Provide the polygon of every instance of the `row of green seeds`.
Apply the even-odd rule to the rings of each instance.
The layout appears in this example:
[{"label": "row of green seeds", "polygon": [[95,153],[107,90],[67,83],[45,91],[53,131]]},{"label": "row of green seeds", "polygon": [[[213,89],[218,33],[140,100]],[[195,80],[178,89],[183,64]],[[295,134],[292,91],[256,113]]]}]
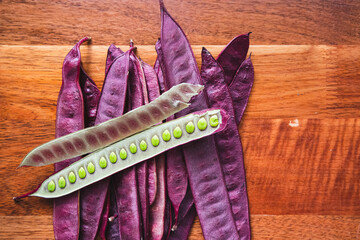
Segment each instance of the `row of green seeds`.
[{"label": "row of green seeds", "polygon": [[[207,127],[207,120],[203,117],[198,120],[197,124],[198,130],[204,131]],[[219,123],[217,115],[212,115],[209,120],[210,127],[217,127]],[[186,124],[185,128],[186,132],[190,134],[194,132],[195,128],[194,123],[191,121]],[[173,136],[177,139],[181,138],[182,134],[181,128],[177,126],[173,131]],[[162,135],[163,140],[167,142],[171,139],[171,135],[169,130],[165,130]],[[76,183],[76,177],[75,172],[71,171],[68,176],[69,183]],[[160,140],[158,136],[154,135],[151,140],[151,144],[156,147],[160,144]],[[105,157],[101,157],[99,161],[99,166],[103,169],[107,167],[107,162]],[[58,181],[59,188],[65,188],[66,184],[65,177],[61,176]],[[87,164],[87,169],[90,174],[93,174],[95,171],[95,165],[91,162]],[[86,176],[86,172],[84,168],[80,167],[78,171],[79,178],[84,179]],[[109,156],[110,163],[117,163],[117,157],[115,153],[111,152]],[[119,153],[120,158],[124,161],[127,157],[126,149],[122,148]],[[135,143],[131,143],[129,147],[130,152],[134,155],[137,151],[137,147]],[[51,192],[55,191],[55,183],[53,180],[48,183],[48,190]],[[142,151],[146,151],[147,147],[147,144],[145,140],[142,140],[139,145]]]}]

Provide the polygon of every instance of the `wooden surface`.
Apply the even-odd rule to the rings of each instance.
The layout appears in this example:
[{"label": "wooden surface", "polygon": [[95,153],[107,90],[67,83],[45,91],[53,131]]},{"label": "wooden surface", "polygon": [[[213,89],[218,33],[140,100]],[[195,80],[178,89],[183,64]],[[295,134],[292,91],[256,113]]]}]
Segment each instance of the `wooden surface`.
[{"label": "wooden surface", "polygon": [[[190,40],[199,64],[201,46],[205,46],[216,56],[227,42],[238,34],[252,31],[250,48],[255,69],[255,82],[249,104],[239,130],[243,140],[253,239],[360,239],[360,1],[229,1],[225,2],[193,0],[179,3],[171,0],[165,2],[168,8],[184,29]],[[55,1],[0,1],[0,185],[0,239],[52,239],[52,200],[29,198],[15,204],[11,198],[32,189],[54,170],[50,167],[15,169],[29,150],[38,145],[54,138],[56,101],[61,82],[61,68],[64,57],[76,41],[85,35],[93,36],[93,44],[82,46],[81,51],[85,68],[98,85],[102,85],[107,47],[111,43],[125,45],[131,37],[138,45],[138,55],[152,65],[156,57],[154,45],[160,31],[159,7],[156,1]],[[200,224],[196,219],[189,239],[202,239]]]}]

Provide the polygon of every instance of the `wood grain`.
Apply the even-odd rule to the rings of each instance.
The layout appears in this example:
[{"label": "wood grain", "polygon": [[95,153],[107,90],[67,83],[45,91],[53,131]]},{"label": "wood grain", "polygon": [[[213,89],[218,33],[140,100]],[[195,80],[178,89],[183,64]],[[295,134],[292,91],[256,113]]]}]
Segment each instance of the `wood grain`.
[{"label": "wood grain", "polygon": [[[252,231],[254,239],[358,239],[360,219],[360,109],[360,45],[340,45],[336,46],[324,45],[259,45],[251,46],[252,58],[255,68],[255,83],[246,113],[239,129],[243,141],[250,206]],[[63,58],[72,46],[52,45],[40,46],[0,45],[0,147],[0,184],[7,187],[0,188],[0,225],[0,239],[19,238],[52,239],[52,200],[29,198],[15,204],[11,198],[32,189],[54,170],[50,167],[15,169],[26,153],[36,146],[54,138],[55,113],[57,96],[61,83],[61,70]],[[102,85],[107,47],[102,45],[84,45],[81,49],[84,67],[100,87]],[[156,55],[153,45],[139,45],[137,54],[145,61],[153,65]],[[196,219],[189,239],[202,239],[201,227]],[[218,45],[205,45],[216,56],[224,46]],[[193,49],[198,63],[200,62],[201,45],[194,45]],[[295,127],[289,126],[297,120],[299,125]],[[127,45],[120,48],[127,49]]]},{"label": "wood grain", "polygon": [[[221,45],[225,44],[238,34],[253,32],[251,39],[252,44],[264,44],[268,45],[281,44],[358,44],[360,39],[360,2],[355,0],[332,0],[328,1],[316,0],[261,1],[257,0],[240,1],[192,0],[187,1],[165,0],[168,9],[183,28],[192,44],[206,44]],[[118,1],[114,0],[96,1],[91,0],[71,2],[67,1],[54,1],[50,2],[45,0],[29,1],[31,0],[18,1],[2,0],[0,4],[0,44],[13,44],[22,45],[26,44],[39,45],[73,44],[83,36],[88,35],[94,39],[94,43],[100,45],[107,45],[114,42],[118,44],[127,44],[131,38],[138,44],[155,44],[160,32],[160,26],[159,5],[157,0],[146,1],[140,0],[130,0]]]},{"label": "wood grain", "polygon": [[[346,216],[322,216],[300,215],[287,215],[283,216],[269,215],[254,215],[251,216],[253,239],[292,239],[296,240],[313,239],[359,239],[360,235],[360,217]],[[53,239],[52,220],[51,216],[41,215],[43,216],[0,216],[0,222],[2,229],[0,232],[0,239]],[[203,239],[199,221],[196,217],[189,240],[198,240]]]}]

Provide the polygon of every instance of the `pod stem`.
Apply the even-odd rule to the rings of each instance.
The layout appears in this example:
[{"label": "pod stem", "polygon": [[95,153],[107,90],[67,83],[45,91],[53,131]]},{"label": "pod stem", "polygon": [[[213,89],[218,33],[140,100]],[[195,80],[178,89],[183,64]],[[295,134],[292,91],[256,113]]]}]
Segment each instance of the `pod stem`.
[{"label": "pod stem", "polygon": [[116,214],[114,215],[109,217],[108,220],[109,222],[113,222],[118,216],[118,214]]},{"label": "pod stem", "polygon": [[29,192],[19,196],[15,197],[13,197],[14,202],[19,202],[20,200],[21,199],[27,197],[35,192],[40,188],[41,184],[39,184],[38,187],[37,187],[33,190]]}]

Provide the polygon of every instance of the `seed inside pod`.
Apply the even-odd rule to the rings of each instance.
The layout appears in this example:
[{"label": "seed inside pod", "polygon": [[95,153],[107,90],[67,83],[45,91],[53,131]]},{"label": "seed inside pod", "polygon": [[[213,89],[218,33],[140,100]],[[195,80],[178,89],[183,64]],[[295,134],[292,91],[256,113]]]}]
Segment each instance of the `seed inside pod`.
[{"label": "seed inside pod", "polygon": [[144,151],[147,149],[147,144],[145,140],[142,140],[140,143],[140,148],[143,152]]},{"label": "seed inside pod", "polygon": [[151,140],[152,145],[155,146],[155,147],[159,145],[160,141],[158,136],[156,135],[154,135]]},{"label": "seed inside pod", "polygon": [[76,176],[74,172],[70,172],[68,176],[68,178],[70,183],[75,183],[76,181]]},{"label": "seed inside pod", "polygon": [[115,153],[113,152],[111,152],[109,158],[110,162],[112,163],[116,163],[117,161],[117,157]]},{"label": "seed inside pod", "polygon": [[205,118],[203,117],[201,118],[200,118],[197,125],[198,125],[199,130],[203,131],[204,130],[207,128],[207,122]]},{"label": "seed inside pod", "polygon": [[163,140],[167,142],[168,141],[171,139],[171,135],[169,131],[167,130],[165,130],[162,135]]},{"label": "seed inside pod", "polygon": [[55,191],[56,185],[55,187],[55,183],[52,179],[48,184],[48,190],[51,192]]},{"label": "seed inside pod", "polygon": [[66,184],[65,178],[61,176],[58,181],[58,184],[60,188],[65,188]]},{"label": "seed inside pod", "polygon": [[93,163],[91,162],[87,165],[87,169],[90,174],[94,173],[95,171],[95,167]]},{"label": "seed inside pod", "polygon": [[135,144],[133,143],[131,143],[129,148],[131,153],[135,154],[137,152],[137,148]]},{"label": "seed inside pod", "polygon": [[78,171],[79,176],[82,180],[83,179],[86,177],[86,173],[84,168],[82,167],[80,167]]},{"label": "seed inside pod", "polygon": [[186,131],[191,134],[192,133],[194,132],[195,128],[194,123],[191,121],[187,123],[186,126]]},{"label": "seed inside pod", "polygon": [[105,158],[106,157],[101,157],[99,161],[99,163],[100,167],[104,169],[105,168],[107,167],[107,162]]},{"label": "seed inside pod", "polygon": [[182,136],[182,131],[180,127],[178,126],[174,129],[173,133],[174,137],[178,139]]},{"label": "seed inside pod", "polygon": [[127,153],[125,149],[123,148],[121,149],[119,154],[121,159],[124,160],[127,158]]}]

